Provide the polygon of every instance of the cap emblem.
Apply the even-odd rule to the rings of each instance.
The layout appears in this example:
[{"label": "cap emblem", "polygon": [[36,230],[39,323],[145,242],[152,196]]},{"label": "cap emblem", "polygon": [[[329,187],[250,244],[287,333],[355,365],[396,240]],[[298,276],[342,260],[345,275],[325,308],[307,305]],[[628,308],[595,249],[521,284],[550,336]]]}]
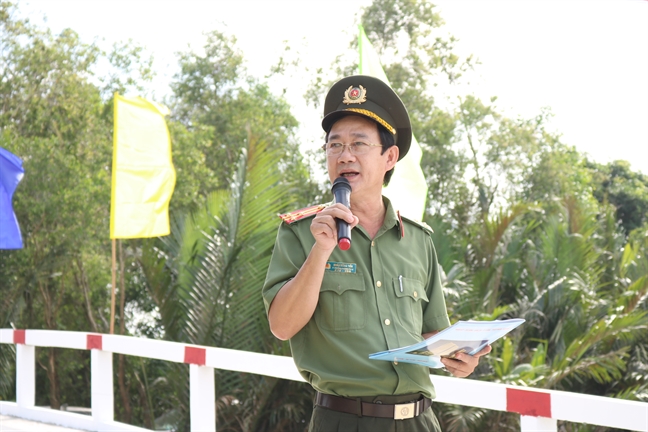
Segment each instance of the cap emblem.
[{"label": "cap emblem", "polygon": [[344,94],[343,103],[348,104],[346,105],[353,104],[360,104],[366,102],[366,89],[361,85],[357,87],[351,86],[346,90]]}]

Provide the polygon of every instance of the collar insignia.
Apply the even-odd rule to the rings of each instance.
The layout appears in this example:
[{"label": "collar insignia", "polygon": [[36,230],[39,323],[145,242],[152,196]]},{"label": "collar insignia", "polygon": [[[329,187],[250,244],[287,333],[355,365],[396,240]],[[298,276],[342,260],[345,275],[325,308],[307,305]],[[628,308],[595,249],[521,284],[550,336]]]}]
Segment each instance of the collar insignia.
[{"label": "collar insignia", "polygon": [[346,105],[353,104],[360,104],[366,102],[366,89],[361,85],[357,87],[351,86],[346,90],[344,94],[343,103],[348,104]]},{"label": "collar insignia", "polygon": [[403,238],[405,234],[404,225],[401,216],[400,211],[397,211],[397,216],[399,221],[400,231],[400,236],[399,240]]}]

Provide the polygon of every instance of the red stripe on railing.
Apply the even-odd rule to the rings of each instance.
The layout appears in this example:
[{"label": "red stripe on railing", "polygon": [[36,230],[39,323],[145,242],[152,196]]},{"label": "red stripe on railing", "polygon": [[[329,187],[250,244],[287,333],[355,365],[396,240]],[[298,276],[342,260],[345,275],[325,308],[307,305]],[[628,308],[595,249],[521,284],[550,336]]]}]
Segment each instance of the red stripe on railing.
[{"label": "red stripe on railing", "polygon": [[102,335],[91,334],[87,334],[87,348],[85,348],[89,350],[94,349],[102,350]]},{"label": "red stripe on railing", "polygon": [[184,363],[194,364],[199,365],[206,365],[206,349],[186,346],[185,347]]},{"label": "red stripe on railing", "polygon": [[26,336],[26,331],[24,330],[14,330],[13,333],[13,343],[16,344],[25,344]]},{"label": "red stripe on railing", "polygon": [[538,417],[544,417],[551,418],[551,395],[548,393],[507,388],[507,411],[514,412],[524,415]]}]

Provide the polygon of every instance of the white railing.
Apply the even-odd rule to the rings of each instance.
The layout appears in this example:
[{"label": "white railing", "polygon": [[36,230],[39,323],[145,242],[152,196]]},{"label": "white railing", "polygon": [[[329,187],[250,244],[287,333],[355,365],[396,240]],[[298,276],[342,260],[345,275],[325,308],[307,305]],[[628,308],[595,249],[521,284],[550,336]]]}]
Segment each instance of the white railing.
[{"label": "white railing", "polygon": [[[287,357],[210,347],[195,346],[172,342],[124,336],[60,331],[0,329],[0,343],[16,344],[16,402],[0,401],[0,414],[91,431],[148,431],[142,428],[114,421],[113,368],[112,353],[190,364],[190,430],[215,432],[216,426],[214,369],[251,373],[303,382],[291,358]],[[524,387],[431,375],[437,394],[437,402],[519,413],[522,432],[541,431],[557,432],[557,420],[648,432],[648,403],[548,390],[541,390]],[[35,347],[50,347],[91,350],[91,416],[35,407]]]}]

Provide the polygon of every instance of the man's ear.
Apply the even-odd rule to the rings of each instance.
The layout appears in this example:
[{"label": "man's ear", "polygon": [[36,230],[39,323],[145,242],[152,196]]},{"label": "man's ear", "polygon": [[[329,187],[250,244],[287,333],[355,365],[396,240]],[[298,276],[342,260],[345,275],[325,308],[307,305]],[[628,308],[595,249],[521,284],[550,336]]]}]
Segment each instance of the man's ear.
[{"label": "man's ear", "polygon": [[386,165],[386,171],[392,170],[391,169],[395,166],[399,156],[399,150],[398,146],[394,145],[390,147],[389,147],[386,152],[387,156]]}]

